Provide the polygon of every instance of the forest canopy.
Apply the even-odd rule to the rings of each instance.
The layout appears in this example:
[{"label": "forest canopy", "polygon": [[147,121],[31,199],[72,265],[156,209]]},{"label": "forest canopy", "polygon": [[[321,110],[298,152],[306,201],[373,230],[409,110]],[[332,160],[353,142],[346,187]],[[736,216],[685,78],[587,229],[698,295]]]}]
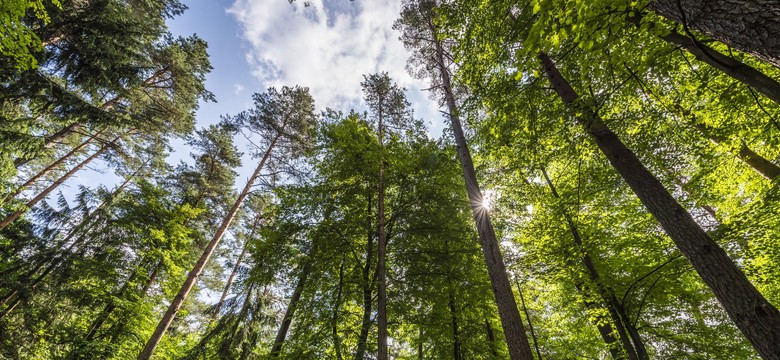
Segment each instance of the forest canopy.
[{"label": "forest canopy", "polygon": [[[420,96],[381,67],[350,86],[359,89],[361,101],[342,108],[321,103],[306,83],[255,88],[241,109],[225,108],[220,119],[202,119],[199,106],[218,100],[206,84],[214,65],[207,42],[197,35],[175,36],[169,24],[187,13],[180,0],[10,0],[0,7],[0,359],[513,359],[780,359],[780,80],[780,2],[735,0],[401,0],[391,29],[406,50],[408,76],[426,83],[425,95],[437,105],[446,130],[438,137],[426,126],[433,120],[413,111]],[[75,187],[78,175],[91,179]]]}]

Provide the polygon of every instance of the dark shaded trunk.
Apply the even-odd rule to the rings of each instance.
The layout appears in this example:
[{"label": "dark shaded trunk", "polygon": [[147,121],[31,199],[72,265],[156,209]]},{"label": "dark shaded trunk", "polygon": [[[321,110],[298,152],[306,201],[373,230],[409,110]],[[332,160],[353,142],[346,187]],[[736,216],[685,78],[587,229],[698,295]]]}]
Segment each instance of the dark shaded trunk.
[{"label": "dark shaded trunk", "polygon": [[[758,154],[743,143],[738,152],[737,157],[754,170],[768,180],[774,180],[780,176],[780,167]],[[713,133],[712,129],[703,124],[693,125],[712,142],[717,145],[728,141],[724,138]]]},{"label": "dark shaded trunk", "polygon": [[[366,263],[362,270],[363,302],[363,314],[361,328],[356,349],[355,360],[364,360],[365,352],[367,345],[367,339],[371,324],[372,296],[372,284],[370,271],[371,267],[371,260],[373,252],[373,243],[374,235],[369,219],[368,230],[369,228],[366,249]],[[368,212],[371,213],[371,199],[369,194],[368,201]]]},{"label": "dark shaded trunk", "polygon": [[203,251],[202,255],[193,268],[189,273],[187,278],[179,291],[169,306],[160,322],[151,337],[137,357],[138,360],[147,360],[151,358],[157,346],[178,312],[195,283],[201,274],[214,251],[236,216],[245,199],[246,199],[254,183],[259,176],[266,162],[269,158],[280,136],[278,132],[271,142],[264,155],[230,210],[226,215],[222,223],[211,240]]},{"label": "dark shaded trunk", "polygon": [[305,286],[306,280],[310,272],[310,268],[311,258],[306,259],[298,279],[297,283],[286,310],[280,327],[278,331],[270,353],[271,356],[278,357],[280,353],[288,332],[297,307]]},{"label": "dark shaded trunk", "polygon": [[498,357],[498,353],[496,341],[494,331],[491,324],[490,324],[489,320],[485,319],[484,325],[485,323],[486,334],[488,341],[489,348],[493,358],[497,358]]},{"label": "dark shaded trunk", "polygon": [[745,0],[655,0],[649,4],[649,8],[658,14],[682,25],[686,29],[695,30],[724,43],[740,51],[754,56],[775,66],[780,68],[780,37],[776,36],[780,33],[780,3],[776,0],[763,0],[759,1]]},{"label": "dark shaded trunk", "polygon": [[461,344],[460,333],[457,314],[457,308],[454,295],[451,287],[448,293],[448,304],[450,312],[452,332],[453,338],[453,360],[461,360]]},{"label": "dark shaded trunk", "polygon": [[[589,254],[584,247],[581,235],[571,216],[564,209],[563,214],[573,239],[576,251],[582,261],[591,282],[597,286],[599,294],[606,305],[611,318],[611,322],[606,316],[600,315],[593,321],[604,341],[609,347],[611,355],[616,359],[622,359],[627,355],[630,360],[636,360],[643,359],[632,344],[616,305],[620,304],[612,301],[614,296],[601,281],[600,276]],[[601,308],[600,304],[590,298],[586,287],[582,284],[575,284],[576,289],[582,293],[586,307],[590,309],[597,309]],[[543,166],[540,170],[554,198],[559,199],[561,198]],[[618,339],[613,336],[613,323],[618,335]],[[619,340],[624,352],[615,346]]]},{"label": "dark shaded trunk", "polygon": [[[705,63],[717,69],[736,80],[754,89],[767,97],[776,103],[780,104],[780,82],[770,77],[758,70],[734,58],[723,54],[707,45],[695,40],[688,36],[679,33],[675,31],[671,31],[668,35],[659,35],[660,38],[669,43],[692,54],[696,59]],[[628,19],[634,24],[639,25],[642,19],[639,16]]]},{"label": "dark shaded trunk", "polygon": [[116,137],[114,140],[100,148],[100,149],[77,165],[58,179],[48,187],[42,191],[27,203],[23,208],[16,211],[8,216],[0,222],[0,229],[7,227],[39,202],[47,197],[50,193],[61,185],[72,176],[101,155],[117,142],[120,137]]},{"label": "dark shaded trunk", "polygon": [[[384,199],[385,195],[384,178],[384,159],[380,157],[378,181],[378,199],[377,226],[378,243],[377,258],[377,277],[378,282],[377,286],[378,296],[377,305],[378,349],[377,360],[388,360],[388,352],[387,335],[388,337],[386,303],[387,299],[386,288],[387,284],[386,277],[386,241]],[[380,149],[383,149],[383,111],[381,102],[380,101],[378,115],[378,134]]]},{"label": "dark shaded trunk", "polygon": [[524,296],[519,281],[515,279],[518,292],[519,296],[521,300],[521,304],[522,308],[527,320],[535,351],[539,360],[543,359],[538,345],[538,342],[529,312],[527,308],[524,300]]},{"label": "dark shaded trunk", "polygon": [[780,312],[763,297],[728,256],[693,219],[689,213],[676,201],[660,182],[603,122],[596,112],[581,102],[577,102],[578,96],[565,78],[561,75],[552,61],[546,54],[539,53],[543,69],[560,98],[579,114],[578,119],[599,148],[649,211],[656,219],[703,280],[711,289],[729,316],[764,359],[780,360]]},{"label": "dark shaded trunk", "polygon": [[345,259],[342,257],[339,269],[339,281],[337,287],[337,291],[333,306],[332,305],[333,311],[331,325],[333,342],[337,360],[342,360],[343,358],[341,346],[341,339],[338,333],[338,329],[339,311],[342,299],[344,280],[344,271]]},{"label": "dark shaded trunk", "polygon": [[522,322],[506,271],[505,265],[488,212],[483,206],[483,196],[479,186],[473,164],[458,113],[458,107],[453,92],[449,73],[445,61],[444,49],[441,42],[437,37],[437,32],[432,18],[428,18],[428,23],[436,48],[436,60],[442,83],[441,87],[444,93],[449,112],[449,116],[464,177],[465,184],[488,272],[511,359],[516,360],[533,360],[533,355]]}]

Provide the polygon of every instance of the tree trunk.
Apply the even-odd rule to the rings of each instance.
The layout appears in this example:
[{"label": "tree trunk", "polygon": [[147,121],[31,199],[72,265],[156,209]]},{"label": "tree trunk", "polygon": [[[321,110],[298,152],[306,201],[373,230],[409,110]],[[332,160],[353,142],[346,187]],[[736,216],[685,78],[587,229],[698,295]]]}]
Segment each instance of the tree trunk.
[{"label": "tree trunk", "polygon": [[[729,56],[727,56],[703,43],[695,40],[688,36],[679,33],[675,31],[671,31],[668,35],[659,35],[659,38],[671,44],[692,54],[696,59],[705,63],[717,69],[736,80],[752,88],[761,93],[776,103],[780,104],[780,82],[768,76],[755,68]],[[639,27],[641,22],[641,17],[637,16],[627,19]]]},{"label": "tree trunk", "polygon": [[486,334],[490,351],[495,360],[498,356],[497,346],[494,331],[488,319],[485,319],[485,322],[484,322],[486,330]]},{"label": "tree trunk", "polygon": [[[377,360],[388,360],[388,348],[387,339],[388,338],[386,304],[387,299],[386,288],[386,241],[384,199],[385,195],[384,180],[384,161],[383,156],[380,156],[378,183],[378,201],[377,224],[378,243],[377,260],[378,292],[377,320],[378,334],[378,347]],[[380,150],[383,151],[383,112],[381,101],[379,105],[378,128],[378,134]]]},{"label": "tree trunk", "polygon": [[198,279],[214,251],[231,224],[263,168],[279,138],[280,134],[277,133],[258,165],[237,199],[213,237],[204,250],[202,255],[188,275],[181,289],[171,303],[151,337],[137,357],[138,360],[147,360],[151,358],[157,346],[184,302],[187,296]]},{"label": "tree trunk", "polygon": [[229,291],[236,274],[246,252],[250,241],[251,240],[258,225],[260,217],[258,215],[254,220],[252,227],[248,236],[236,261],[228,278],[220,298],[217,304],[211,319],[215,321],[218,316],[225,299]]},{"label": "tree trunk", "polygon": [[[644,360],[632,344],[628,334],[624,326],[624,321],[618,310],[619,303],[613,302],[614,296],[601,281],[601,278],[589,254],[584,247],[582,239],[578,229],[571,216],[564,211],[563,214],[573,238],[575,247],[582,261],[591,282],[597,286],[599,294],[606,305],[618,334],[617,340],[612,334],[613,330],[609,320],[605,316],[601,316],[595,322],[598,329],[602,337],[610,348],[611,355],[616,359],[625,357],[624,354],[631,360]],[[575,286],[583,295],[586,307],[596,309],[600,307],[598,303],[589,298],[586,287],[581,284],[575,284]],[[559,199],[561,198],[545,169],[542,166],[541,173],[554,198]],[[613,345],[619,340],[625,352],[620,351]]]},{"label": "tree trunk", "polygon": [[109,143],[105,145],[92,155],[84,160],[65,174],[44,190],[28,202],[24,208],[18,210],[5,218],[4,220],[0,221],[0,230],[5,228],[34,206],[39,202],[44,199],[54,190],[67,180],[73,175],[91,162],[102,154],[117,142],[121,137],[117,137]]},{"label": "tree trunk", "polygon": [[436,58],[438,69],[441,79],[458,153],[471,206],[492,287],[510,355],[511,360],[533,360],[533,355],[522,322],[506,271],[505,265],[488,212],[483,206],[483,197],[476,176],[472,160],[458,114],[458,109],[452,89],[449,73],[444,60],[444,52],[441,42],[438,38],[433,19],[429,18],[428,23],[436,48]]},{"label": "tree trunk", "polygon": [[61,165],[66,161],[78,153],[90,144],[101,133],[99,132],[89,137],[83,142],[75,147],[70,151],[48,166],[39,172],[23,184],[18,187],[15,191],[6,196],[6,200],[13,198],[20,193]]},{"label": "tree trunk", "polygon": [[[370,274],[372,253],[373,253],[373,243],[374,235],[369,221],[368,230],[369,228],[366,250],[366,263],[363,269],[362,279],[363,291],[363,314],[361,328],[356,349],[355,360],[364,360],[365,352],[367,345],[367,339],[371,324],[372,293],[371,278]],[[371,200],[369,195],[368,202],[368,210],[371,214]]]},{"label": "tree trunk", "polygon": [[655,0],[649,4],[650,9],[662,16],[681,24],[685,28],[699,31],[736,49],[774,65],[780,68],[780,37],[776,36],[780,33],[780,2],[776,0],[762,0],[758,1],[744,0]]},{"label": "tree trunk", "polygon": [[[774,180],[780,176],[780,167],[758,154],[743,143],[738,152],[737,157],[754,170],[768,180]],[[693,125],[714,144],[720,144],[728,141],[720,136],[713,134],[712,129],[702,124]]]},{"label": "tree trunk", "polygon": [[341,262],[339,269],[339,280],[337,288],[337,292],[332,309],[333,307],[332,322],[331,322],[333,342],[337,360],[341,360],[343,359],[341,347],[341,340],[338,334],[338,330],[339,310],[342,300],[343,287],[344,283],[344,266],[345,262],[343,256]]},{"label": "tree trunk", "polygon": [[299,276],[297,283],[285,313],[280,327],[278,331],[270,353],[271,357],[278,357],[280,353],[285,340],[295,312],[304,289],[305,283],[310,271],[311,258],[306,258],[300,275]]},{"label": "tree trunk", "polygon": [[453,360],[461,360],[461,346],[460,333],[457,314],[457,309],[453,292],[451,286],[448,293],[448,304],[450,312],[452,330],[453,340]]},{"label": "tree trunk", "polygon": [[522,308],[527,320],[534,347],[537,355],[537,359],[541,360],[543,359],[539,348],[537,338],[532,324],[532,320],[529,312],[527,308],[525,303],[524,298],[522,291],[522,287],[520,285],[519,280],[515,279],[518,292],[521,302]]},{"label": "tree trunk", "polygon": [[658,180],[603,122],[597,113],[577,100],[578,96],[547,55],[540,52],[539,57],[542,63],[542,67],[555,90],[564,102],[581,114],[578,119],[584,126],[597,145],[673,241],[681,252],[689,261],[705,283],[710,287],[727,313],[763,358],[775,360],[780,360],[780,312],[763,297],[728,256],[693,219],[690,215],[671,195]]}]

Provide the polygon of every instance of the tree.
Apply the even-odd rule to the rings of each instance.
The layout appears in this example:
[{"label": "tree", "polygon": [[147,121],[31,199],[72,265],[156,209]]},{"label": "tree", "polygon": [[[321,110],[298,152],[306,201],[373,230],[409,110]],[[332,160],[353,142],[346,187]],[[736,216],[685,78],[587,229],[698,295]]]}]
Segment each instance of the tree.
[{"label": "tree", "polygon": [[237,115],[234,119],[236,126],[245,126],[248,130],[256,133],[267,146],[256,168],[209,243],[198,261],[190,272],[185,282],[172,302],[145,347],[138,356],[138,360],[149,359],[203,270],[206,264],[229,227],[258,177],[274,151],[290,156],[296,156],[306,150],[307,143],[314,123],[313,102],[306,88],[294,87],[282,87],[281,92],[271,87],[265,94],[254,94],[255,108]]},{"label": "tree", "polygon": [[533,359],[531,351],[506,272],[504,263],[488,212],[484,205],[484,198],[479,186],[466,139],[460,122],[458,106],[450,79],[450,71],[445,60],[444,48],[435,24],[433,3],[428,1],[417,3],[412,2],[405,7],[399,27],[407,30],[404,36],[406,46],[419,51],[420,66],[428,66],[435,76],[435,81],[447,105],[448,113],[457,146],[469,198],[494,292],[511,357],[515,359]]}]

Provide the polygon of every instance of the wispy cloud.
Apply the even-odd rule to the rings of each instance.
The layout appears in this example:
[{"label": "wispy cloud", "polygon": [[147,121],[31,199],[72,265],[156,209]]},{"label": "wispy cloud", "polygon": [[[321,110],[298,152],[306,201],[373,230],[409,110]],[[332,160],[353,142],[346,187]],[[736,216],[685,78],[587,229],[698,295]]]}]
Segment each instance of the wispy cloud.
[{"label": "wispy cloud", "polygon": [[432,132],[438,136],[442,123],[436,107],[420,89],[426,87],[424,82],[412,78],[404,71],[408,55],[398,38],[400,34],[391,28],[400,10],[400,2],[395,0],[375,0],[357,1],[335,0],[312,0],[307,7],[301,0],[291,4],[281,0],[237,0],[228,11],[235,17],[241,26],[245,40],[251,45],[246,57],[252,68],[252,73],[268,86],[295,85],[308,86],[320,108],[327,106],[344,110],[359,106],[362,96],[360,85],[363,74],[387,71],[395,81],[408,89],[408,95],[415,108],[416,115],[434,124]]},{"label": "wispy cloud", "polygon": [[234,92],[236,95],[240,95],[245,89],[246,88],[242,85],[237,83],[233,85]]}]

